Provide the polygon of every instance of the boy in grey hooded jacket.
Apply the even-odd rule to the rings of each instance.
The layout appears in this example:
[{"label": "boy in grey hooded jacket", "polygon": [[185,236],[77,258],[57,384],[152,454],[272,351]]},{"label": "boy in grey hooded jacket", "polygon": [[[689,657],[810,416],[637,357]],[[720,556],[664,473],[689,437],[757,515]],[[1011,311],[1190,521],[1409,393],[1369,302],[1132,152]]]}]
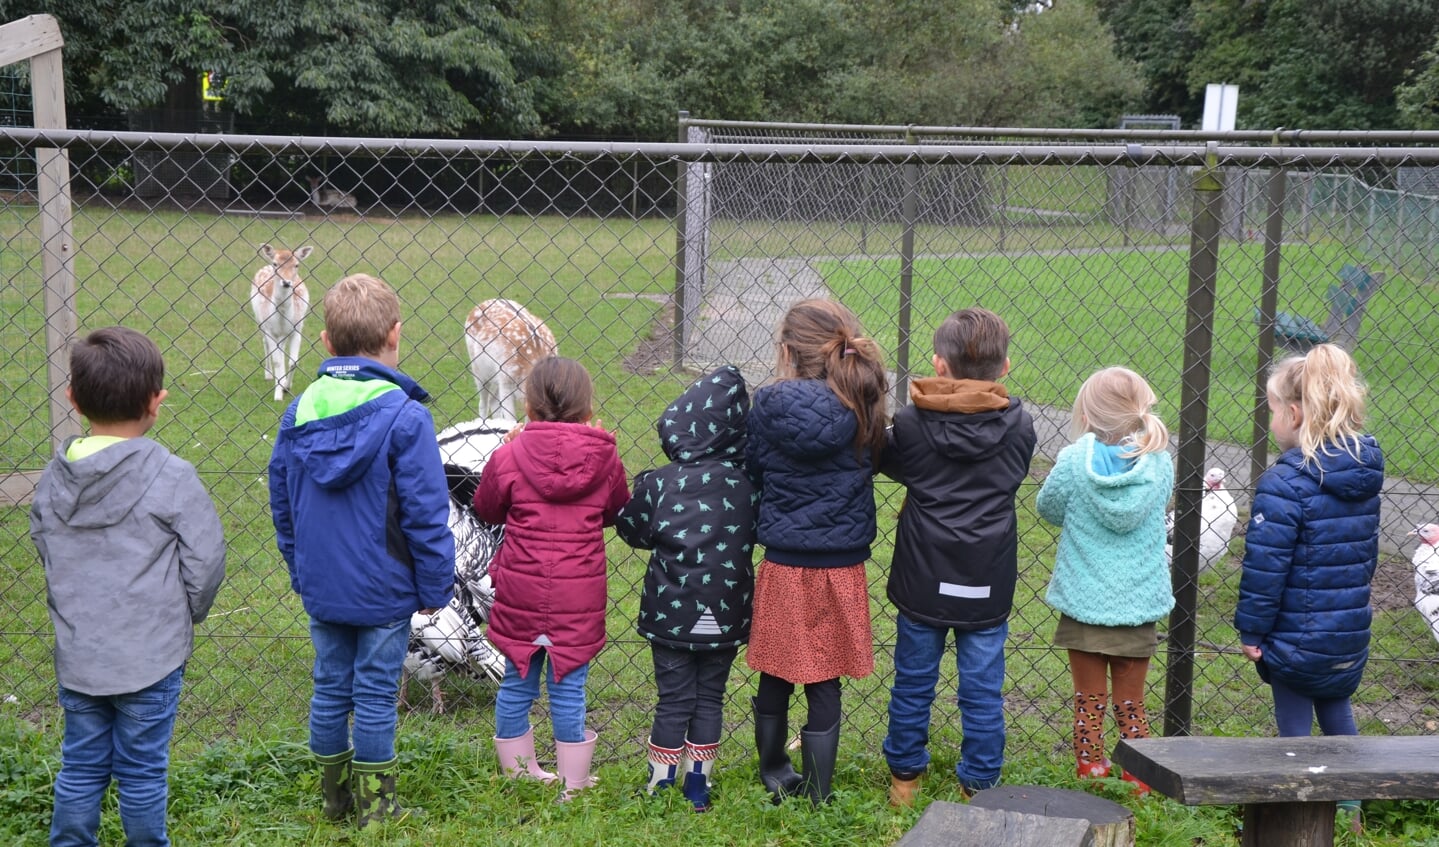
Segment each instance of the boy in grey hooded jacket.
[{"label": "boy in grey hooded jacket", "polygon": [[193,651],[194,625],[205,619],[224,576],[225,546],[219,517],[193,466],[144,436],[154,424],[163,398],[163,362],[156,344],[138,331],[115,327],[95,331],[72,348],[69,400],[90,423],[91,436],[70,438],[60,447],[38,484],[32,507],[30,532],[45,569],[48,609],[56,632],[55,659],[60,701],[65,713],[61,769],[55,781],[51,845],[96,844],[102,797],[112,777],[119,783],[119,811],[129,844],[168,845],[165,817],[169,747],[185,663]]}]

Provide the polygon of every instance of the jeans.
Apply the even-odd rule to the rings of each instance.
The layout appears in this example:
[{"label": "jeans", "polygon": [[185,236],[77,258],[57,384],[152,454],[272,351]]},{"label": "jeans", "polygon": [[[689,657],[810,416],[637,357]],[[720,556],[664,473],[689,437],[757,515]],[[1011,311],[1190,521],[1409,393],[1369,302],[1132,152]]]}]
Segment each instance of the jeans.
[{"label": "jeans", "polygon": [[576,743],[585,741],[586,694],[585,689],[589,666],[586,662],[557,681],[546,651],[540,650],[533,655],[527,674],[522,678],[514,661],[506,660],[506,671],[495,700],[496,738],[506,739],[522,736],[530,730],[529,712],[539,694],[541,676],[545,678],[549,699],[554,739],[559,742]]},{"label": "jeans", "polygon": [[1271,682],[1275,706],[1275,714],[1280,737],[1305,737],[1310,735],[1316,716],[1322,734],[1328,736],[1350,736],[1358,734],[1349,698],[1315,699],[1298,693],[1278,683]]},{"label": "jeans", "polygon": [[710,651],[676,650],[658,644],[651,644],[658,698],[650,738],[651,744],[672,750],[683,746],[686,740],[698,745],[719,743],[722,732],[722,709],[728,677],[738,648]]},{"label": "jeans", "polygon": [[[314,690],[311,702],[310,729],[310,748],[318,756],[333,756],[354,749],[354,761],[373,764],[387,763],[395,758],[395,739],[400,674],[408,645],[410,626],[408,619],[373,627],[334,624],[311,619],[310,630],[316,654],[313,672]],[[353,733],[350,728],[351,715],[353,719]]]},{"label": "jeans", "polygon": [[102,799],[112,777],[118,782],[120,814],[128,847],[169,847],[166,827],[167,777],[170,741],[183,679],[183,665],[159,681],[137,692],[97,697],[59,687],[59,698],[64,711],[61,768],[55,780],[50,844],[56,847],[96,846]]},{"label": "jeans", "polygon": [[[1006,733],[1002,691],[1005,673],[1004,651],[1008,628],[1006,622],[985,630],[954,630],[959,705],[961,716],[962,740],[956,772],[962,786],[972,791],[992,787],[998,783],[1003,762]],[[895,677],[889,705],[889,728],[882,748],[890,768],[896,772],[922,772],[931,760],[927,747],[932,704],[935,698],[940,665],[951,628],[931,626],[911,620],[901,612],[897,617],[897,640],[895,652]]]}]

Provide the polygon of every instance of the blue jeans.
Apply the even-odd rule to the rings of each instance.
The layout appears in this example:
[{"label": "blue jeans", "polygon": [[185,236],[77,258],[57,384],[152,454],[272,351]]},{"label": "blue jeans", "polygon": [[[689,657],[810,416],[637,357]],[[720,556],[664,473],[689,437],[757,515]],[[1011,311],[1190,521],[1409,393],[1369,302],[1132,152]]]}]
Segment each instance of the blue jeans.
[{"label": "blue jeans", "polygon": [[495,702],[496,727],[495,737],[505,739],[522,736],[530,730],[529,711],[539,695],[540,679],[544,676],[549,697],[554,740],[567,743],[578,743],[585,740],[586,695],[585,688],[589,667],[588,663],[581,665],[557,682],[546,651],[540,650],[533,655],[527,674],[522,678],[515,663],[507,659],[505,676],[501,683]]},{"label": "blue jeans", "polygon": [[[408,618],[381,626],[367,627],[328,623],[311,619],[310,630],[316,654],[313,672],[314,690],[311,702],[310,729],[310,748],[318,756],[333,756],[354,749],[354,761],[367,763],[386,763],[395,758],[395,739],[400,674],[408,645],[410,626]],[[349,723],[353,714],[353,734]]]},{"label": "blue jeans", "polygon": [[167,776],[170,742],[183,680],[183,665],[140,692],[96,697],[59,687],[59,699],[64,711],[61,769],[56,777],[50,843],[54,847],[96,846],[102,799],[112,777],[118,782],[120,815],[129,847],[169,847],[166,829]]},{"label": "blue jeans", "polygon": [[897,772],[918,772],[926,770],[931,757],[927,749],[932,704],[935,698],[941,660],[950,631],[954,633],[962,739],[956,773],[962,786],[974,792],[997,785],[1003,762],[1006,735],[1002,690],[1004,681],[1007,622],[985,630],[962,630],[917,623],[901,613],[897,617],[897,641],[895,651],[895,679],[891,691],[888,734],[882,748],[890,768]]},{"label": "blue jeans", "polygon": [[1322,734],[1328,736],[1350,736],[1358,734],[1357,728],[1349,698],[1315,699],[1298,693],[1276,682],[1270,681],[1274,699],[1276,720],[1280,737],[1305,737],[1311,734],[1313,722],[1317,718]]}]

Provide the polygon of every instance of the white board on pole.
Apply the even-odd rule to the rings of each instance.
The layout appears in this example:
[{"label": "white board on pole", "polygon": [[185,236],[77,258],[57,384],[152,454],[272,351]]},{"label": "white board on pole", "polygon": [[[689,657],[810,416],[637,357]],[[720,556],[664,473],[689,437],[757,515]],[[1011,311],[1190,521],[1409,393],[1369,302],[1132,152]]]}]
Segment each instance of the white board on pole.
[{"label": "white board on pole", "polygon": [[1203,131],[1233,131],[1235,126],[1238,95],[1239,90],[1237,85],[1221,84],[1207,84],[1206,89],[1202,127]]}]

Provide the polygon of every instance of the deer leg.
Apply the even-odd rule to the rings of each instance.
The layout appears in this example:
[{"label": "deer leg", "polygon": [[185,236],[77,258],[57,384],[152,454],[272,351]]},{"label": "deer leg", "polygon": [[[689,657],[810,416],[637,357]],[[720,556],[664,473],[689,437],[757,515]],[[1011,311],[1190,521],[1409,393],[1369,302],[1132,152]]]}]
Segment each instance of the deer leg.
[{"label": "deer leg", "polygon": [[296,325],[289,337],[287,356],[283,375],[282,386],[285,390],[291,389],[291,379],[293,371],[297,366],[301,343],[300,325]]},{"label": "deer leg", "polygon": [[274,373],[275,363],[275,342],[262,326],[262,340],[263,354],[262,358],[264,373],[264,377],[267,382],[273,381],[275,377]]}]

